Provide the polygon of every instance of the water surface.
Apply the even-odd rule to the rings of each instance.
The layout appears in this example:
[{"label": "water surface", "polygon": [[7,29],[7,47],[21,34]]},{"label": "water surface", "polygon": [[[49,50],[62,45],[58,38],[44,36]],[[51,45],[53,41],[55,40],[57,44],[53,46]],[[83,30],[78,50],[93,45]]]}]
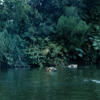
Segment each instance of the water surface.
[{"label": "water surface", "polygon": [[[78,69],[69,69],[65,67],[57,67],[58,71],[56,72],[46,72],[45,69],[41,69],[41,70],[34,68],[35,69],[24,68],[16,69],[12,68],[8,69],[0,69],[0,100],[100,100],[100,69],[97,68],[97,66],[88,67],[83,66]],[[83,68],[84,67],[86,68]]]}]

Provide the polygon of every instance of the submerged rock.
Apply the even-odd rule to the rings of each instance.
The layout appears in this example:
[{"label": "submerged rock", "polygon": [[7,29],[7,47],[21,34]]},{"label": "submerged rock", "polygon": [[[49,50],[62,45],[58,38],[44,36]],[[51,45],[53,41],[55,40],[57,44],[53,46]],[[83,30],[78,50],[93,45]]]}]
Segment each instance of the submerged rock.
[{"label": "submerged rock", "polygon": [[72,64],[67,66],[69,68],[78,68],[78,65],[76,64]]},{"label": "submerged rock", "polygon": [[46,71],[57,71],[57,68],[51,67],[46,67]]},{"label": "submerged rock", "polygon": [[24,64],[15,64],[15,66],[13,67],[18,68],[30,68],[30,65]]}]

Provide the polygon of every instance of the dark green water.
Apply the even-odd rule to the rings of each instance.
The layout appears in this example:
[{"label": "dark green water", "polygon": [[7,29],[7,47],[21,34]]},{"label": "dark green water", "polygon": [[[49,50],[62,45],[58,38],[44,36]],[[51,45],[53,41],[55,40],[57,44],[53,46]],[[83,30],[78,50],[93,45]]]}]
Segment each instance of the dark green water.
[{"label": "dark green water", "polygon": [[92,68],[85,68],[73,69],[69,69],[64,67],[60,67],[56,68],[59,70],[56,72],[45,72],[45,71],[43,68],[42,70],[36,69],[0,69],[0,100],[100,100],[100,69],[96,68],[96,65],[94,69],[92,65]]}]

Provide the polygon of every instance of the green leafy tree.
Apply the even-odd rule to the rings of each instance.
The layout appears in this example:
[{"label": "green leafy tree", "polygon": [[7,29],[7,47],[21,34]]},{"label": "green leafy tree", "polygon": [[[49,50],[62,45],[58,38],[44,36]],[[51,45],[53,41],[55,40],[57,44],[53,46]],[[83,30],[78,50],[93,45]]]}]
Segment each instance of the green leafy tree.
[{"label": "green leafy tree", "polygon": [[75,7],[70,7],[65,10],[65,15],[67,16],[63,16],[63,14],[58,20],[57,26],[56,28],[57,32],[56,35],[56,39],[59,40],[59,43],[61,39],[64,39],[64,43],[69,53],[73,55],[69,57],[74,57],[75,59],[77,55],[81,57],[83,57],[84,51],[83,53],[82,46],[85,41],[86,35],[86,34],[88,30],[89,26],[87,25],[85,21],[81,20],[77,13],[77,9],[76,11]]}]

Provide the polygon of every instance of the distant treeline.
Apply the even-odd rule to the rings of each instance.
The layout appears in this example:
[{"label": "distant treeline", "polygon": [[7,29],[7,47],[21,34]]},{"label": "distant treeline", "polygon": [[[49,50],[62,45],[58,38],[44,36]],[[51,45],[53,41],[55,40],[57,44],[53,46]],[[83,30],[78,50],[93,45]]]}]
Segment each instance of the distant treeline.
[{"label": "distant treeline", "polygon": [[5,64],[6,65],[13,66],[16,64],[25,64],[42,66],[47,65],[59,65],[57,64],[67,65],[67,63],[71,61],[80,63],[85,64],[98,64],[100,61],[100,0],[4,0],[0,0],[0,62],[1,66]]}]

